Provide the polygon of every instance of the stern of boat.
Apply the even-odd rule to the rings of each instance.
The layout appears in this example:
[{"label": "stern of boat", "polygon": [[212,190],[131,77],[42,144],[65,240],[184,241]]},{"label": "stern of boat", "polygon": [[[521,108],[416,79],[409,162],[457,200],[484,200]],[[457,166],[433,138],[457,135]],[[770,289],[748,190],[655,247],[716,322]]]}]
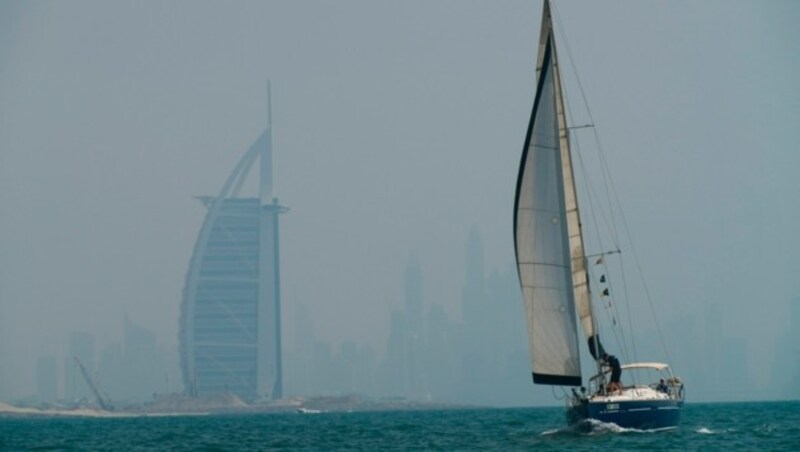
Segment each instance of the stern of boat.
[{"label": "stern of boat", "polygon": [[636,369],[655,369],[664,373],[662,381],[667,387],[659,386],[659,379],[650,384],[630,384],[619,391],[607,392],[606,375],[601,373],[591,379],[588,394],[585,388],[581,388],[580,392],[573,390],[571,396],[567,398],[566,416],[569,424],[574,425],[591,418],[606,423],[613,423],[623,428],[652,429],[674,428],[678,425],[685,398],[684,383],[680,378],[673,375],[667,365],[658,363],[636,363],[623,367],[629,371]]}]

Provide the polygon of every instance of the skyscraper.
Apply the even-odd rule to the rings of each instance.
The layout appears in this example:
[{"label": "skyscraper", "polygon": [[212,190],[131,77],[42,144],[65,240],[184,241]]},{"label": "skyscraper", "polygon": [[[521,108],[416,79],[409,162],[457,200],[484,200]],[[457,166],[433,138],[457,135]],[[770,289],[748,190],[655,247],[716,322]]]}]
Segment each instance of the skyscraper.
[{"label": "skyscraper", "polygon": [[[282,377],[279,267],[279,214],[289,211],[273,197],[272,186],[271,131],[269,127],[241,158],[216,197],[199,197],[208,211],[195,245],[184,287],[180,323],[180,355],[184,386],[189,394],[200,395],[229,391],[250,400],[262,397],[276,399],[282,397]],[[259,182],[260,197],[239,197],[239,191],[251,167],[258,158],[260,162]]]}]

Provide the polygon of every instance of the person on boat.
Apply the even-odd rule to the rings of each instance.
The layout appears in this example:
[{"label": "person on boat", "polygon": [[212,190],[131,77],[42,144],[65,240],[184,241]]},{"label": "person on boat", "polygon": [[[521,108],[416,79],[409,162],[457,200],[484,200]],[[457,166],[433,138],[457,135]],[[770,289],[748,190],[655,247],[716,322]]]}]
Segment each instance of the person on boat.
[{"label": "person on boat", "polygon": [[603,357],[606,365],[610,367],[611,371],[611,375],[610,380],[608,386],[608,392],[612,393],[617,391],[621,391],[622,387],[620,382],[621,372],[621,366],[618,359],[614,356],[606,353]]},{"label": "person on boat", "polygon": [[660,382],[657,387],[657,391],[667,394],[669,394],[669,388],[666,384],[664,380],[665,379],[660,379]]}]

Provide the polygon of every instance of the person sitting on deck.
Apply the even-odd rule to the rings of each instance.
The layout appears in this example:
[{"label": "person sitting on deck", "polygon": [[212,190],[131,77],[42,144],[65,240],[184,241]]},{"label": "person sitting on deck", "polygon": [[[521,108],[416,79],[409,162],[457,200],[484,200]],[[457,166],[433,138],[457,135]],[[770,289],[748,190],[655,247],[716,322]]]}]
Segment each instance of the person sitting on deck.
[{"label": "person sitting on deck", "polygon": [[670,391],[664,380],[665,379],[660,379],[660,382],[657,387],[657,391],[667,394],[669,394]]},{"label": "person sitting on deck", "polygon": [[620,364],[618,360],[614,355],[604,354],[603,358],[605,363],[611,368],[611,375],[610,380],[608,386],[608,392],[611,393],[621,391],[622,387],[620,382],[621,372],[621,368]]}]

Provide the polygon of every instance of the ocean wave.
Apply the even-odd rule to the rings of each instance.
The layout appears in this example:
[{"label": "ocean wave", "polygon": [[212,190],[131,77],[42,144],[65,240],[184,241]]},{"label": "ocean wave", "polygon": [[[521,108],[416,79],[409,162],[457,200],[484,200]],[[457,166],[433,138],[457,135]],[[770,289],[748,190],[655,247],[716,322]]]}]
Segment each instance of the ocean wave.
[{"label": "ocean wave", "polygon": [[[695,429],[695,433],[713,435],[727,433],[733,433],[737,432],[737,429],[733,428],[724,429],[720,430],[714,430],[701,426]],[[756,429],[756,433],[760,430]]]},{"label": "ocean wave", "polygon": [[647,430],[643,430],[631,428],[624,428],[612,422],[604,422],[594,419],[587,419],[586,421],[590,429],[588,433],[591,435],[611,433],[617,434],[622,433],[640,433],[647,432]]},{"label": "ocean wave", "polygon": [[615,434],[642,433],[652,433],[673,430],[674,427],[661,428],[657,429],[644,429],[628,428],[622,427],[612,422],[605,422],[595,419],[586,419],[575,424],[561,428],[543,431],[539,436],[562,435],[592,435]]},{"label": "ocean wave", "polygon": [[547,430],[541,433],[541,436],[557,435],[590,435],[606,433],[620,433],[633,430],[623,428],[613,423],[605,423],[601,421],[593,419],[587,419],[571,425],[556,429]]}]

